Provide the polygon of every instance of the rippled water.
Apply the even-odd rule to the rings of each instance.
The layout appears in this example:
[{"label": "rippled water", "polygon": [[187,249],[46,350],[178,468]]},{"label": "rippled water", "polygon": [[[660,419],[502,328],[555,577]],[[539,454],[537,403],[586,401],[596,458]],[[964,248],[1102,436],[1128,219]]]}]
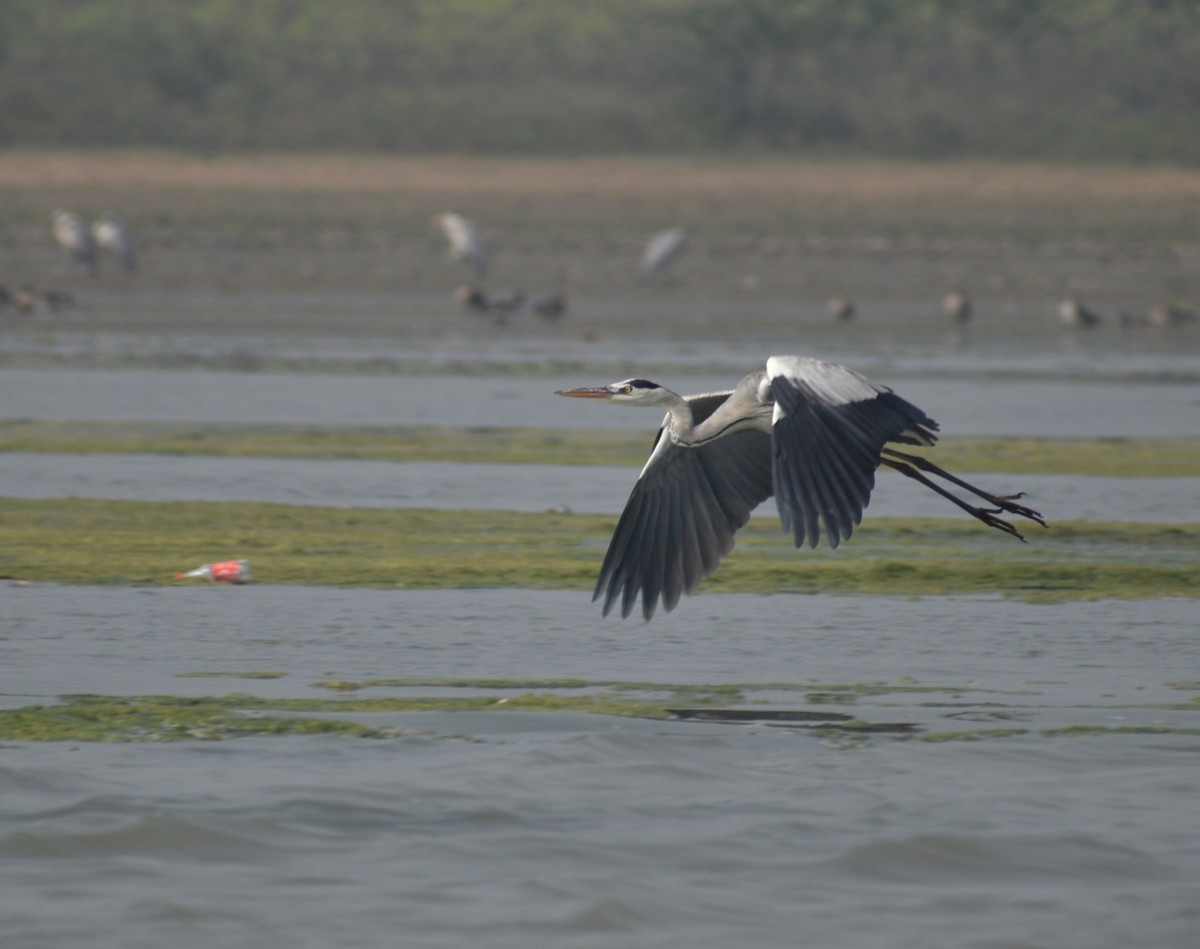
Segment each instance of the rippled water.
[{"label": "rippled water", "polygon": [[[310,684],[325,677],[555,677],[692,682],[896,683],[898,691],[839,707],[872,722],[915,721],[929,732],[1015,725],[1026,733],[1000,740],[931,743],[883,737],[847,749],[791,728],[494,711],[363,715],[410,729],[410,737],[258,739],[176,745],[10,745],[0,750],[0,892],[8,947],[87,944],[102,947],[245,945],[611,946],[1190,946],[1200,930],[1200,844],[1192,823],[1198,739],[1184,734],[1116,733],[1069,738],[1046,731],[1063,725],[1196,727],[1200,712],[1162,709],[1193,694],[1169,685],[1200,665],[1192,604],[1174,601],[1031,605],[980,597],[904,599],[815,596],[706,596],[649,625],[601,620],[580,593],[505,591],[353,591],[249,586],[158,589],[0,589],[5,705],[46,701],[63,692],[329,694]],[[274,680],[176,678],[190,672],[267,668],[286,674]],[[947,693],[906,693],[915,684],[950,687]],[[766,699],[794,707],[803,692]]]}]

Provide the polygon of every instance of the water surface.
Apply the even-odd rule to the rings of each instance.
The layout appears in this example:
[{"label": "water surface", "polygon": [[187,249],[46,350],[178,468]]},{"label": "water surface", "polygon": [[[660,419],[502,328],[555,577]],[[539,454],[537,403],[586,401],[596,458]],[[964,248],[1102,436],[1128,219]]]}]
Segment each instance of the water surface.
[{"label": "water surface", "polygon": [[[601,620],[584,594],[513,591],[354,591],[253,586],[96,590],[0,587],[0,648],[5,706],[49,701],[62,692],[330,694],[312,683],[324,678],[562,676],[679,682],[873,682],[950,687],[948,692],[883,694],[844,708],[873,721],[917,721],[927,732],[1022,728],[1009,738],[932,743],[881,736],[850,748],[792,728],[651,721],[570,714],[434,713],[377,716],[410,732],[395,739],[295,738],[170,745],[6,744],[0,751],[0,908],[6,921],[6,945],[126,947],[285,944],[306,947],[419,945],[720,946],[1192,946],[1199,932],[1200,840],[1192,829],[1197,736],[1123,732],[1071,738],[1048,730],[1068,724],[1198,726],[1200,713],[1160,708],[1196,694],[1172,684],[1200,664],[1191,603],[1164,601],[1029,605],[980,596],[907,600],[819,596],[701,596],[649,624]],[[181,673],[267,668],[285,673],[275,680],[177,678]],[[804,705],[801,691],[768,696],[775,705]]]},{"label": "water surface", "polygon": [[[395,508],[458,508],[525,511],[567,510],[578,513],[620,513],[639,474],[636,466],[519,465],[236,457],[31,453],[0,453],[0,483],[3,495],[27,498],[73,497],[155,501],[196,500],[223,501],[262,501],[292,504]],[[1085,519],[1172,522],[1200,520],[1200,478],[1123,478],[1092,476],[983,473],[969,476],[973,484],[1001,495],[1024,490],[1027,503],[1054,521]],[[886,472],[878,478],[866,516],[917,517],[957,516],[959,511],[929,490]],[[774,517],[774,505],[768,501],[759,511]]]},{"label": "water surface", "polygon": [[[367,375],[147,370],[48,370],[0,369],[0,417],[57,420],[221,422],[382,425],[523,426],[646,430],[648,442],[662,417],[654,411],[585,403],[553,396],[553,391],[579,385],[605,383],[636,374],[636,365],[610,368],[608,376],[593,378],[574,375]],[[944,434],[1077,437],[1194,435],[1200,433],[1200,391],[1197,386],[1173,382],[1101,381],[1073,378],[944,377],[892,379],[886,374],[872,374],[876,381],[887,384],[939,421]],[[759,365],[750,363],[743,370],[695,376],[673,376],[654,380],[685,394],[727,389]]]}]

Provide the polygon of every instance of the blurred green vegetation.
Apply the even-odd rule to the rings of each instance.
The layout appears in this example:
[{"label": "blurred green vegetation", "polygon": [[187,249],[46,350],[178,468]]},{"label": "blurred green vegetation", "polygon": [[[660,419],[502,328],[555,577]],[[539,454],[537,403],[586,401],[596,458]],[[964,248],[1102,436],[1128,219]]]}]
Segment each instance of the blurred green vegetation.
[{"label": "blurred green vegetation", "polygon": [[0,5],[0,148],[152,146],[207,151],[271,149],[565,154],[732,150],[927,158],[977,157],[1197,163],[1200,152],[1200,0],[988,0],[572,0],[345,0],[336,4],[310,0],[87,0],[5,0]]}]

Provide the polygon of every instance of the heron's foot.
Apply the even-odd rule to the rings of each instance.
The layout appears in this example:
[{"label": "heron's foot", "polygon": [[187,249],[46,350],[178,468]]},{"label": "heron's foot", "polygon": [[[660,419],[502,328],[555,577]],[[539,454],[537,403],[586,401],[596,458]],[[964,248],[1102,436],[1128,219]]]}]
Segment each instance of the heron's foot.
[{"label": "heron's foot", "polygon": [[1000,530],[1015,537],[1022,542],[1026,542],[1022,533],[1011,523],[997,516],[1003,509],[974,508],[969,506],[965,509],[975,517],[989,526]]},{"label": "heron's foot", "polygon": [[1005,512],[1027,518],[1034,521],[1044,527],[1048,526],[1043,516],[1035,510],[1015,502],[1025,496],[1024,491],[1013,495],[999,496],[994,499],[999,508],[995,513]]}]

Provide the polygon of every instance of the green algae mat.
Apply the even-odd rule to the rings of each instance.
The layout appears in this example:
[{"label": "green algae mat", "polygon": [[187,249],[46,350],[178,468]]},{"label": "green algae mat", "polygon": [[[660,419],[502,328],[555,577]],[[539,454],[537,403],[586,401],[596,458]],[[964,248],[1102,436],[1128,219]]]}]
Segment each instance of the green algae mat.
[{"label": "green algae mat", "polygon": [[[166,695],[68,695],[58,704],[0,710],[0,741],[151,742],[318,735],[384,739],[415,736],[473,741],[468,734],[448,731],[446,718],[434,724],[417,716],[396,723],[396,714],[441,712],[579,714],[682,721],[703,724],[794,728],[815,734],[832,744],[855,747],[877,736],[928,742],[979,741],[1021,736],[1088,738],[1109,735],[1197,735],[1200,697],[1181,695],[1177,701],[1154,701],[1135,706],[1098,706],[1090,711],[1102,720],[1115,709],[1148,716],[1145,721],[1114,725],[1092,722],[971,725],[947,729],[941,716],[944,702],[984,704],[994,713],[1002,708],[1020,719],[1043,700],[1035,688],[1000,693],[972,686],[925,685],[918,683],[751,683],[718,685],[572,680],[409,679],[314,683],[341,692],[384,688],[393,694],[368,697],[271,698],[239,693],[198,697]],[[821,706],[835,701],[843,711],[821,711]],[[380,715],[393,716],[387,724],[371,719]],[[860,713],[855,708],[863,700],[872,703]]]},{"label": "green algae mat", "polygon": [[[87,499],[0,499],[0,578],[67,584],[173,584],[173,573],[215,560],[247,559],[255,582],[381,588],[445,588],[500,587],[591,590],[615,522],[614,516],[467,510],[395,510],[308,507],[256,502],[146,502]],[[1200,523],[1176,524],[1080,521],[1027,529],[1028,544],[997,534],[967,518],[869,519],[839,550],[796,550],[771,517],[756,518],[738,535],[738,546],[702,588],[704,592],[771,593],[851,592],[864,594],[919,595],[986,592],[1039,600],[1200,596]]]}]

